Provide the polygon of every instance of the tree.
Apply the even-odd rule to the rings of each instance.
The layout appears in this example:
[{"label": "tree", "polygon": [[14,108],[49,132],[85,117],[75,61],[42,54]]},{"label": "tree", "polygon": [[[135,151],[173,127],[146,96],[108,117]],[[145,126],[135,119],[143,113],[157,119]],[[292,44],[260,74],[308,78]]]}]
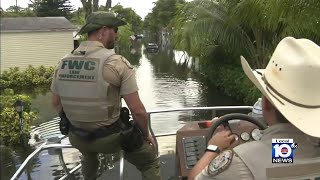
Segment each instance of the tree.
[{"label": "tree", "polygon": [[224,51],[238,57],[244,54],[255,67],[260,68],[265,67],[277,43],[283,38],[287,36],[302,37],[308,38],[320,43],[320,32],[318,31],[320,24],[320,1],[314,0],[307,1],[301,0],[292,1],[290,0],[248,0],[244,1],[238,0],[196,0],[186,4],[175,19],[175,44],[181,49],[191,52],[198,52],[198,56],[211,54],[217,47],[223,47]]},{"label": "tree", "polygon": [[99,0],[93,0],[93,12],[98,11],[99,4]]},{"label": "tree", "polygon": [[85,18],[92,13],[92,0],[81,0],[81,2],[83,6]]},{"label": "tree", "polygon": [[79,7],[78,10],[75,11],[71,13],[71,17],[73,17],[69,20],[74,24],[79,25],[84,25],[85,23],[84,9]]},{"label": "tree", "polygon": [[85,18],[93,12],[98,11],[99,9],[99,0],[81,0],[81,4],[82,3],[85,14]]},{"label": "tree", "polygon": [[69,19],[70,19],[71,15],[71,11],[73,11],[73,9],[71,5],[70,4],[69,0],[35,0],[30,2],[32,2],[31,8],[32,6],[37,17],[45,17],[49,16],[54,17],[59,16],[63,16]]},{"label": "tree", "polygon": [[170,25],[172,21],[176,15],[179,9],[182,4],[186,4],[184,0],[159,0],[155,2],[154,1],[154,6],[151,13],[148,14],[145,18],[143,23],[143,27],[147,32],[148,30],[148,35],[152,37],[152,39],[158,39],[159,32],[163,29],[166,29],[170,32],[172,26]]},{"label": "tree", "polygon": [[3,11],[1,8],[1,17],[32,17],[36,16],[32,9],[28,8],[23,8],[19,6],[10,6],[10,7],[5,10],[7,11]]},{"label": "tree", "polygon": [[16,12],[17,13],[22,11],[24,9],[22,7],[18,6],[17,6],[13,5],[15,6],[11,6],[5,10],[8,12]]},{"label": "tree", "polygon": [[109,10],[111,8],[112,4],[112,0],[107,0],[106,3],[106,7],[105,5],[106,10]]},{"label": "tree", "polygon": [[176,6],[177,0],[159,0],[155,2],[155,6],[152,10],[152,13],[154,13],[154,16],[160,25],[160,27],[167,27],[167,26],[170,22],[173,16],[174,18],[176,11]]},{"label": "tree", "polygon": [[121,5],[117,4],[119,5],[113,6],[111,10],[115,13],[116,13],[117,17],[118,17],[125,20],[127,23],[131,24],[132,28],[132,31],[136,34],[141,33],[142,31],[142,22],[141,17],[137,14],[136,13],[132,8],[125,8]]},{"label": "tree", "polygon": [[156,20],[155,14],[151,13],[148,13],[143,22],[143,29],[148,33],[146,34],[148,39],[153,42],[157,42],[158,38],[158,34],[160,27]]}]

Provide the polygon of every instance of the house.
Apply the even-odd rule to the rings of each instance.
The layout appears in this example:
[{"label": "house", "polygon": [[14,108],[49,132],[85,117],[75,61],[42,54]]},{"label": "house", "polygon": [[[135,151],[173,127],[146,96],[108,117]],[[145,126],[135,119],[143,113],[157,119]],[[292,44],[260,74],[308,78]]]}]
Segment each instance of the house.
[{"label": "house", "polygon": [[67,53],[73,51],[74,45],[73,32],[77,29],[74,25],[64,17],[8,17],[6,18],[1,18],[1,32],[0,36],[1,46],[1,71],[9,69],[11,67],[18,67],[23,70],[27,68],[30,65],[37,67],[41,65],[47,67],[52,66],[56,66],[59,60]]}]

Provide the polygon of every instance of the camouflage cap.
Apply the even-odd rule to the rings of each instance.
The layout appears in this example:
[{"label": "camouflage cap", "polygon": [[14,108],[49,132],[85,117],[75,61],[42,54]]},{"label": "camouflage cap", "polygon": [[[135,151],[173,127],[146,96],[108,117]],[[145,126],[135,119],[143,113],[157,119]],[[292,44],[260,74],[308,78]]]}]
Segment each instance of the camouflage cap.
[{"label": "camouflage cap", "polygon": [[104,26],[111,27],[115,27],[122,26],[127,24],[126,22],[118,18],[112,12],[96,11],[98,12],[94,12],[91,14],[86,18],[86,24],[82,27],[78,33],[79,34],[84,34],[89,32],[100,28]]}]

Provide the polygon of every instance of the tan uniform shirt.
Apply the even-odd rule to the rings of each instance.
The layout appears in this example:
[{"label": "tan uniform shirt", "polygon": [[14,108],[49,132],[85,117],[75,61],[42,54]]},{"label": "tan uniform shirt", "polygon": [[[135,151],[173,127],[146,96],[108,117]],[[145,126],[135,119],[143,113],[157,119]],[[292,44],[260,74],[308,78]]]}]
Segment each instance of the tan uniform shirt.
[{"label": "tan uniform shirt", "polygon": [[[107,95],[107,99],[110,101],[114,101],[115,107],[118,110],[114,113],[118,114],[121,106],[121,102],[120,97],[121,96],[127,95],[138,91],[138,88],[135,76],[135,72],[133,68],[129,62],[123,57],[119,55],[113,55],[107,59],[104,64],[103,76],[105,81],[110,84]],[[104,48],[103,44],[97,41],[83,41],[80,45],[73,53],[74,54],[84,51],[88,54],[95,52],[102,48]],[[109,122],[104,122],[104,121],[96,123],[76,122],[72,122],[75,126],[79,127],[83,127],[89,130],[98,128],[102,126],[108,125],[117,119],[114,119]],[[59,95],[57,84],[56,75],[55,73],[51,86],[51,90],[54,94]]]},{"label": "tan uniform shirt", "polygon": [[[292,138],[296,142],[297,142],[300,148],[295,149],[294,158],[301,158],[320,157],[320,148],[315,146],[311,144],[311,139],[309,142],[308,140],[310,137],[302,133],[301,131],[291,124],[287,123],[280,123],[282,124],[277,124],[270,127],[264,131],[263,136],[260,141],[261,143],[266,144],[266,147],[271,149],[272,145],[272,138]],[[208,166],[200,173],[194,178],[197,180],[213,180],[211,179],[220,180],[233,180],[237,179],[242,180],[253,180],[254,178],[252,174],[249,169],[236,153],[233,153],[232,163],[225,169],[219,173],[215,175],[211,175],[208,170]],[[262,154],[257,151],[256,150],[257,154],[252,154],[252,158],[258,159],[262,162],[271,162],[271,158],[270,154]],[[250,143],[247,143],[239,146],[250,146]]]}]

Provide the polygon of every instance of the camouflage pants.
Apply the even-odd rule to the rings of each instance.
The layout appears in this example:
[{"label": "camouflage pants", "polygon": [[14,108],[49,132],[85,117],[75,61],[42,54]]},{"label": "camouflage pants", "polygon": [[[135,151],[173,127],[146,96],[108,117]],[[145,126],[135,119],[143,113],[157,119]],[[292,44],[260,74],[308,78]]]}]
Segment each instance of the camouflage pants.
[{"label": "camouflage pants", "polygon": [[[110,135],[104,138],[100,138],[90,142],[85,142],[81,140],[75,135],[70,131],[69,136],[71,145],[76,148],[81,152],[83,156],[82,162],[82,173],[85,179],[86,180],[95,180],[97,177],[97,172],[99,164],[98,153],[110,154],[118,152],[121,150],[121,144],[123,136],[118,133]],[[137,169],[141,171],[143,180],[160,180],[160,168],[159,159],[152,147],[145,141],[144,144],[138,149],[132,152],[124,152],[124,158],[132,164],[136,166]]]}]

